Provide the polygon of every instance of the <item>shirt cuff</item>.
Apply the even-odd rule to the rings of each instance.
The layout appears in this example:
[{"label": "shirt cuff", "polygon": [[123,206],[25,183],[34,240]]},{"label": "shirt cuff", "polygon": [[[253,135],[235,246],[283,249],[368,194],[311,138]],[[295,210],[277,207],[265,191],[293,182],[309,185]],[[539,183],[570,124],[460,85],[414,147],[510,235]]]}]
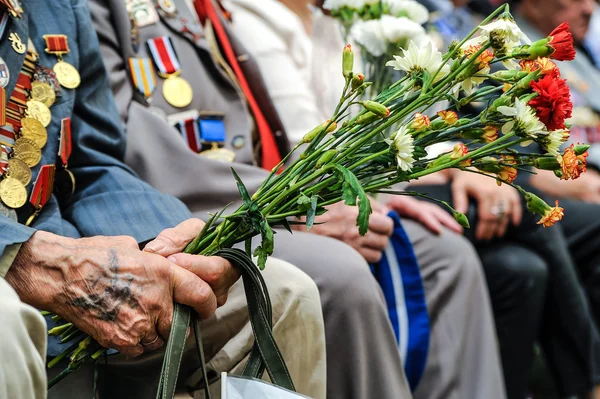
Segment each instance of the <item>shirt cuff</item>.
[{"label": "shirt cuff", "polygon": [[15,259],[21,247],[22,243],[18,243],[7,246],[5,250],[0,257],[0,277],[5,277],[7,273]]}]

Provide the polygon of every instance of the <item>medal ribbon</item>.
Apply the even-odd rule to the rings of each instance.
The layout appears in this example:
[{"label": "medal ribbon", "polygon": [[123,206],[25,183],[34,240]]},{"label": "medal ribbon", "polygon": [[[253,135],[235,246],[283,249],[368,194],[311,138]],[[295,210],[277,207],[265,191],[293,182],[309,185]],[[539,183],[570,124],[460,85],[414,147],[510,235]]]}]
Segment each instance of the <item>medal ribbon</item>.
[{"label": "medal ribbon", "polygon": [[[31,87],[33,69],[27,68],[24,63],[24,66],[20,73],[17,82],[7,106],[6,115],[6,121],[13,126],[15,130],[21,128],[21,119],[25,113],[25,109],[27,106],[27,101]],[[30,63],[31,65],[35,65],[33,60],[34,54],[28,50],[25,60],[26,63]]]},{"label": "medal ribbon", "polygon": [[150,53],[157,68],[162,75],[171,75],[176,73],[182,69],[175,51],[170,37],[166,36],[148,39],[147,43]]},{"label": "medal ribbon", "polygon": [[17,9],[11,0],[0,0],[0,4],[4,6],[11,14],[18,18],[22,17],[21,16],[21,10]]},{"label": "medal ribbon", "polygon": [[11,147],[14,145],[15,139],[15,134],[12,126],[8,125],[3,125],[5,126],[0,127],[0,144],[4,146],[8,146]]},{"label": "medal ribbon", "polygon": [[184,120],[177,123],[176,126],[179,131],[191,150],[196,153],[200,153],[201,149],[201,140],[199,124],[199,118],[190,118],[185,120]]},{"label": "medal ribbon", "polygon": [[41,210],[52,196],[56,166],[54,165],[43,165],[40,170],[34,185],[30,198],[30,202],[37,211]]},{"label": "medal ribbon", "polygon": [[68,37],[65,35],[43,35],[46,43],[46,47],[45,51],[50,54],[59,55],[66,54],[70,52],[68,44]]},{"label": "medal ribbon", "polygon": [[71,122],[71,118],[64,118],[61,122],[61,128],[59,146],[59,150],[58,154],[61,159],[63,167],[67,167],[70,156],[72,152],[72,143]]},{"label": "medal ribbon", "polygon": [[[0,126],[2,126],[6,125],[6,90],[2,87],[0,87]],[[0,140],[2,139],[0,136]]]},{"label": "medal ribbon", "polygon": [[8,166],[8,162],[9,156],[8,158],[9,153],[7,148],[3,146],[2,147],[0,153],[0,176],[3,176]]},{"label": "medal ribbon", "polygon": [[130,71],[134,85],[139,92],[143,94],[146,99],[151,97],[157,85],[154,66],[149,58],[141,58],[131,57],[129,60]]}]

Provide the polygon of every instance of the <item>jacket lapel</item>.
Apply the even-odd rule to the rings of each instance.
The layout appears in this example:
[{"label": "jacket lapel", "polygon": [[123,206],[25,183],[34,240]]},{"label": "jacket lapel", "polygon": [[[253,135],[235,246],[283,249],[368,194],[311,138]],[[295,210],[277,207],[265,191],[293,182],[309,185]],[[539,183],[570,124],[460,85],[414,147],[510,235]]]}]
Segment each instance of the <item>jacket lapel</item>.
[{"label": "jacket lapel", "polygon": [[[202,27],[198,20],[195,9],[191,9],[186,0],[172,0],[175,4],[179,14],[175,17],[170,17],[160,10],[159,15],[163,23],[173,31],[182,36],[183,36],[197,47],[208,52],[209,50],[208,44],[204,38],[204,32]],[[182,33],[185,29],[183,18],[187,21],[188,28],[192,29],[193,31],[197,33],[195,39],[192,34]]]},{"label": "jacket lapel", "polygon": [[15,87],[22,67],[25,59],[26,53],[20,54],[14,50],[12,44],[9,40],[9,36],[13,33],[19,37],[23,45],[27,46],[29,37],[29,31],[28,12],[27,5],[21,2],[21,4],[23,11],[21,18],[11,18],[8,22],[5,31],[0,39],[2,44],[0,47],[0,57],[6,62],[10,75],[10,80],[5,89],[7,98],[10,98]]}]

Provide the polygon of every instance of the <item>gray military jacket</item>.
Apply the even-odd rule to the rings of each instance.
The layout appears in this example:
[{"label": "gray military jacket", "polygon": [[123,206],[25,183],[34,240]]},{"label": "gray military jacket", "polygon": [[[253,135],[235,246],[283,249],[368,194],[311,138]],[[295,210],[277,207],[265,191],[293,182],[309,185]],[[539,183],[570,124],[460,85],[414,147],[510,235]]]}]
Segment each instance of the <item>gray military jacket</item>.
[{"label": "gray military jacket", "polygon": [[[255,165],[253,153],[252,136],[253,123],[240,90],[217,63],[199,23],[191,23],[198,18],[186,0],[172,0],[177,8],[178,17],[170,18],[158,8],[160,18],[156,23],[139,28],[139,45],[136,52],[126,0],[90,0],[89,4],[95,29],[98,34],[102,52],[119,112],[127,133],[126,161],[141,177],[159,190],[181,199],[197,217],[206,218],[208,211],[213,211],[240,199],[230,168],[234,167],[252,194],[267,176],[266,171]],[[145,41],[162,36],[170,36],[182,67],[182,76],[192,85],[194,96],[192,103],[187,108],[175,108],[168,104],[162,95],[163,79],[157,76],[158,86],[148,105],[136,91],[128,69],[128,57],[150,57]],[[225,114],[226,147],[236,152],[235,163],[226,163],[207,159],[190,150],[178,130],[169,123],[165,116],[190,110],[218,112]],[[184,27],[181,17],[187,20],[190,28],[199,32],[199,37],[181,33]],[[154,4],[154,0],[146,0],[150,4]]]}]

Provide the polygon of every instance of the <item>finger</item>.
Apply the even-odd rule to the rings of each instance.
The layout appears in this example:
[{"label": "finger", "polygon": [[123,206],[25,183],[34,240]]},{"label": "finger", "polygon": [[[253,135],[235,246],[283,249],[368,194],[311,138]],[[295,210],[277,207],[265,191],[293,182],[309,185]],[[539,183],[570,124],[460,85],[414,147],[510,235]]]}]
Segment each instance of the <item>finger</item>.
[{"label": "finger", "polygon": [[170,256],[168,259],[177,265],[191,272],[210,285],[217,298],[227,294],[232,285],[239,279],[240,273],[238,269],[234,267],[226,260],[220,257],[207,257],[203,256],[180,253]]},{"label": "finger", "polygon": [[172,228],[166,229],[159,234],[156,238],[145,246],[144,251],[157,254],[163,256],[168,256],[183,251],[189,242],[191,242],[201,231],[205,223],[199,219],[189,219]]},{"label": "finger", "polygon": [[385,235],[377,234],[372,232],[368,232],[362,239],[361,246],[364,247],[375,250],[380,251],[384,250],[387,246],[389,242],[389,236]]},{"label": "finger", "polygon": [[428,212],[423,213],[419,214],[417,220],[420,222],[433,233],[437,235],[441,234],[442,227],[437,218],[432,213]]},{"label": "finger", "polygon": [[455,210],[461,213],[466,213],[468,209],[468,203],[469,203],[467,191],[463,185],[455,183],[456,184],[452,184],[452,190],[453,202]]},{"label": "finger", "polygon": [[511,221],[514,226],[519,226],[521,223],[523,215],[523,209],[521,203],[520,198],[517,193],[517,195],[513,196],[510,203],[512,213],[511,214]]},{"label": "finger", "polygon": [[158,333],[155,332],[153,336],[146,337],[142,339],[140,343],[143,347],[145,351],[152,351],[156,350],[160,348],[164,345],[164,339],[159,336]]},{"label": "finger", "polygon": [[111,346],[111,348],[116,350],[122,354],[128,357],[136,357],[141,355],[144,353],[144,349],[142,345],[138,344],[139,345],[129,346],[123,346],[115,345]]},{"label": "finger", "polygon": [[499,223],[497,223],[497,228],[495,232],[494,236],[500,238],[504,236],[510,222],[510,216],[508,215],[504,215],[499,221]]},{"label": "finger", "polygon": [[375,233],[385,235],[389,237],[393,232],[394,225],[393,220],[389,217],[383,214],[372,214],[369,221],[369,230]]},{"label": "finger", "polygon": [[459,234],[463,234],[464,230],[462,226],[454,219],[454,217],[442,209],[436,207],[435,215],[440,224],[453,231]]},{"label": "finger", "polygon": [[205,319],[210,317],[215,313],[217,306],[217,298],[209,285],[194,274],[174,264],[172,270],[173,294],[173,298],[175,302],[190,306],[199,314],[201,319]]},{"label": "finger", "polygon": [[156,322],[156,326],[159,336],[165,340],[168,340],[171,331],[173,312],[173,307],[171,303],[171,306],[167,306],[163,311],[158,317]]},{"label": "finger", "polygon": [[358,249],[360,250],[359,251],[368,263],[376,263],[380,261],[382,256],[382,251],[375,250],[370,248],[363,247]]},{"label": "finger", "polygon": [[493,199],[488,196],[481,196],[478,202],[478,224],[476,232],[476,238],[479,240],[489,240],[492,236],[495,229],[494,225],[497,221],[496,216],[491,213],[491,209],[494,206]]}]

